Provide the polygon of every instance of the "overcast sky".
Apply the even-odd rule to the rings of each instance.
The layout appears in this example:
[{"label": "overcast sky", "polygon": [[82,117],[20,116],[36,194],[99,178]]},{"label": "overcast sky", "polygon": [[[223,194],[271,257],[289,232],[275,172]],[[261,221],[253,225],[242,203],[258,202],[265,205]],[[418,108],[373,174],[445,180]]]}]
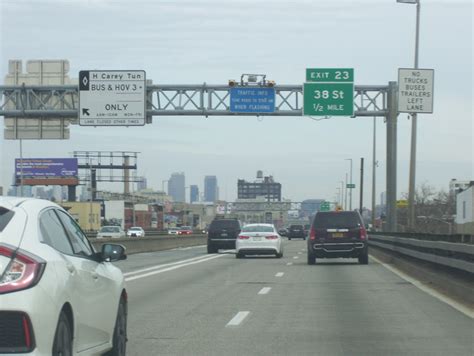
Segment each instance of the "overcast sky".
[{"label": "overcast sky", "polygon": [[[77,78],[79,70],[96,69],[142,69],[155,84],[226,84],[229,78],[238,79],[242,73],[263,73],[280,84],[303,84],[306,68],[354,68],[356,85],[384,85],[397,80],[398,68],[413,67],[416,6],[389,0],[297,0],[293,1],[245,0],[169,1],[145,0],[0,0],[1,41],[0,78],[5,78],[9,59],[69,59],[70,77]],[[306,117],[196,117],[154,117],[153,124],[134,128],[98,128],[71,126],[71,140],[59,141],[23,141],[24,157],[70,157],[72,151],[139,151],[138,174],[146,176],[151,187],[161,190],[161,182],[173,172],[186,172],[186,185],[196,184],[203,190],[204,175],[217,175],[221,199],[235,200],[237,192],[237,179],[253,180],[258,169],[282,184],[283,197],[298,201],[309,198],[335,199],[336,189],[349,170],[348,158],[353,158],[354,182],[358,184],[360,157],[366,158],[364,206],[370,206],[373,118],[362,117],[316,121]],[[473,154],[473,6],[472,0],[421,0],[419,67],[435,69],[434,113],[418,115],[417,184],[424,182],[447,191],[450,178],[474,181]],[[398,196],[407,193],[411,126],[406,114],[400,114],[398,124]],[[19,157],[19,141],[3,140],[3,132],[0,141],[0,185],[7,189],[11,183],[15,157]],[[386,156],[386,127],[382,118],[377,118],[377,197],[385,188]],[[98,186],[98,190],[120,190],[122,185]],[[358,206],[359,189],[354,191],[354,205]]]}]

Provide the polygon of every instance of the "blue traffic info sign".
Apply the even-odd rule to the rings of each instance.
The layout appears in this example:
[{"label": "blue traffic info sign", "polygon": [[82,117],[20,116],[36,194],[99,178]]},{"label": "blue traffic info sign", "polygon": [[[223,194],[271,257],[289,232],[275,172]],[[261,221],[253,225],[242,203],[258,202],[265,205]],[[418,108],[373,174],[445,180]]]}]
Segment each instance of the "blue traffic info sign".
[{"label": "blue traffic info sign", "polygon": [[353,68],[308,68],[306,71],[306,82],[303,86],[303,115],[316,116],[353,116],[354,71]]},{"label": "blue traffic info sign", "polygon": [[271,113],[275,111],[275,88],[255,87],[236,87],[230,89],[230,112],[235,113],[254,113],[258,114]]}]

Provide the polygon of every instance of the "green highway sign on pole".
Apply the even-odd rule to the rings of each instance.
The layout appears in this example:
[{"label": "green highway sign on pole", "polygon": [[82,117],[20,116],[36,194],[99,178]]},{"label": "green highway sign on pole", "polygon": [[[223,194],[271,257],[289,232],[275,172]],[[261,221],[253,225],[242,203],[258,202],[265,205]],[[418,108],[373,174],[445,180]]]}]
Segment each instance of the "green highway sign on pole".
[{"label": "green highway sign on pole", "polygon": [[351,68],[344,68],[340,69],[334,68],[308,68],[306,71],[306,78],[307,82],[303,84],[303,115],[314,116],[353,116],[354,112],[353,106],[354,80],[354,70]]},{"label": "green highway sign on pole", "polygon": [[328,202],[324,202],[322,203],[321,203],[320,207],[320,211],[330,211],[330,203]]},{"label": "green highway sign on pole", "polygon": [[353,83],[304,83],[303,90],[303,115],[320,116],[353,116],[353,97],[354,87]]},{"label": "green highway sign on pole", "polygon": [[346,184],[346,188],[350,189],[354,189],[356,187],[355,184]]}]

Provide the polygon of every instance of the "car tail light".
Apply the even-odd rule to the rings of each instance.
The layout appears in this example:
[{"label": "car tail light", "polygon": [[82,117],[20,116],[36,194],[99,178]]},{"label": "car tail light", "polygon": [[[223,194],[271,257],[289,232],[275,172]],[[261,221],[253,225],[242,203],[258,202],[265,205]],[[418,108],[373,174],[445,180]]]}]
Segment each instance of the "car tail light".
[{"label": "car tail light", "polygon": [[0,245],[0,258],[7,261],[6,266],[0,270],[0,294],[23,290],[32,287],[38,283],[44,271],[46,265],[45,261],[38,257],[25,251],[5,245]]},{"label": "car tail light", "polygon": [[278,239],[278,236],[274,235],[268,235],[270,236],[266,236],[265,238],[271,240]]},{"label": "car tail light", "polygon": [[241,239],[248,239],[251,237],[249,236],[243,235],[239,235],[238,238]]},{"label": "car tail light", "polygon": [[312,227],[310,231],[310,240],[315,240],[316,238],[316,231],[314,227]]},{"label": "car tail light", "polygon": [[359,236],[361,240],[366,240],[367,238],[367,232],[365,228],[366,227],[361,226],[359,230],[360,234]]}]

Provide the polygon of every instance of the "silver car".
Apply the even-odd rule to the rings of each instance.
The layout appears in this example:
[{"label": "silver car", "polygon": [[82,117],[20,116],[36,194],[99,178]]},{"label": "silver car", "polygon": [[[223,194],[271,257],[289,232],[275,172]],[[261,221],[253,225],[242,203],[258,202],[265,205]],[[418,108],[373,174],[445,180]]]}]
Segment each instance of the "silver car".
[{"label": "silver car", "polygon": [[278,258],[283,257],[283,246],[281,237],[273,224],[248,224],[242,228],[241,232],[236,239],[236,258],[241,258],[247,255],[274,255]]},{"label": "silver car", "polygon": [[119,226],[103,226],[98,232],[97,237],[98,239],[103,238],[125,238],[125,231]]}]

